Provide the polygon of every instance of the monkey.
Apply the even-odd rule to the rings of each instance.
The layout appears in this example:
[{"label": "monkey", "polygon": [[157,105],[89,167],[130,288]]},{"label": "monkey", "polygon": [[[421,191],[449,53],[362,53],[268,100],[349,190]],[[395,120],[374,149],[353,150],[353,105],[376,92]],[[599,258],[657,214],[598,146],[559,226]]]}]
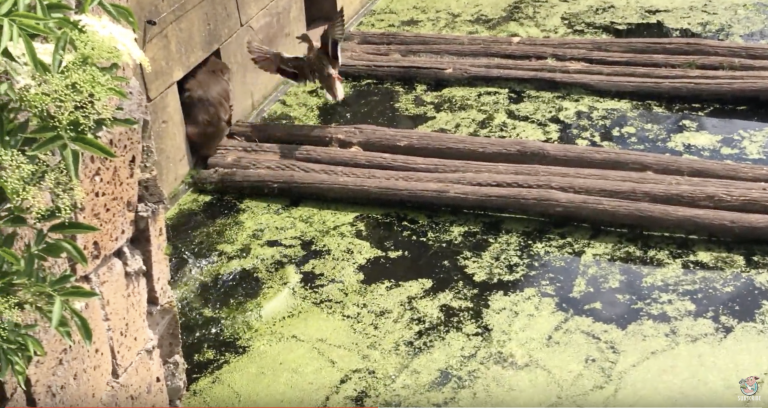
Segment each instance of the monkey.
[{"label": "monkey", "polygon": [[182,84],[181,101],[186,130],[186,136],[189,142],[190,149],[196,158],[195,165],[205,167],[208,159],[216,153],[217,147],[229,132],[232,123],[232,114],[230,76],[230,69],[228,65],[215,56],[211,56]]}]

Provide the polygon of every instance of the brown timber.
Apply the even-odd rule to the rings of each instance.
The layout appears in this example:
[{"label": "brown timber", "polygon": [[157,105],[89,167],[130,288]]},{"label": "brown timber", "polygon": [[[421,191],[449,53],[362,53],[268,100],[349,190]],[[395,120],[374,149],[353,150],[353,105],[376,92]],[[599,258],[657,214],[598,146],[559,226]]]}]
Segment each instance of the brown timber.
[{"label": "brown timber", "polygon": [[431,158],[497,163],[521,164],[643,172],[680,176],[756,182],[768,182],[768,168],[755,165],[731,163],[614,149],[555,144],[527,140],[486,138],[410,130],[386,128],[366,125],[348,126],[325,126],[266,124],[238,122],[231,129],[232,134],[251,142],[306,145],[324,147],[334,146],[344,148],[356,147],[365,151]]},{"label": "brown timber", "polygon": [[450,58],[398,57],[373,55],[347,51],[342,69],[357,68],[367,66],[405,68],[410,67],[434,69],[481,68],[488,70],[529,71],[556,73],[644,78],[683,80],[738,80],[743,81],[768,80],[768,71],[735,71],[658,68],[600,65],[595,65],[577,62],[514,60],[479,58],[468,58],[464,59]]},{"label": "brown timber", "polygon": [[768,184],[752,182],[746,182],[664,175],[642,172],[573,168],[549,166],[493,163],[439,159],[324,147],[241,142],[231,139],[226,139],[219,147],[217,155],[211,158],[208,163],[210,168],[242,169],[256,169],[262,160],[293,160],[298,162],[367,169],[425,173],[460,173],[522,176],[531,178],[552,177],[565,177],[588,180],[658,185],[665,186],[697,187],[705,184],[711,188],[764,192],[768,191]]},{"label": "brown timber", "polygon": [[[373,78],[390,79],[451,80],[457,81],[472,80],[535,80],[548,82],[563,86],[574,86],[591,91],[643,95],[687,97],[702,99],[768,99],[768,77],[763,72],[751,79],[746,75],[739,77],[731,75],[713,75],[697,77],[686,73],[695,70],[682,70],[660,69],[658,74],[645,73],[647,77],[632,77],[631,68],[625,70],[619,67],[573,67],[572,71],[587,71],[581,74],[565,72],[567,68],[560,66],[551,68],[560,70],[560,72],[547,72],[528,70],[502,69],[486,68],[456,61],[460,60],[390,57],[385,57],[386,61],[367,61],[357,60],[346,58],[340,74],[347,76],[363,76]],[[715,73],[720,73],[725,71],[708,71]]]},{"label": "brown timber", "polygon": [[[368,180],[389,180],[395,182],[403,182],[425,184],[454,184],[467,186],[548,190],[587,196],[613,198],[630,201],[661,204],[674,206],[762,214],[768,214],[768,192],[762,191],[715,188],[706,181],[697,186],[677,186],[642,184],[630,182],[600,181],[570,177],[556,177],[550,176],[534,177],[514,175],[451,173],[424,173],[366,169],[296,162],[288,160],[260,160],[252,154],[248,157],[243,157],[242,152],[223,152],[217,158],[215,168],[276,172],[295,172],[341,178]],[[213,167],[209,160],[209,168]]]},{"label": "brown timber", "polygon": [[525,188],[511,188],[481,187],[439,183],[424,183],[363,178],[350,178],[292,171],[263,171],[215,169],[200,172],[194,179],[195,187],[204,190],[234,193],[250,193],[330,200],[369,204],[403,204],[432,207],[449,207],[465,209],[512,212],[527,215],[562,218],[603,225],[630,226],[653,230],[682,232],[702,236],[712,235],[723,238],[739,240],[765,240],[768,236],[768,216],[760,214],[748,214],[724,211],[689,208],[586,196],[556,191]]},{"label": "brown timber", "polygon": [[346,41],[364,45],[468,45],[476,46],[489,45],[501,45],[505,46],[520,45],[588,50],[615,53],[668,55],[690,55],[759,60],[768,60],[768,46],[764,44],[741,44],[733,42],[687,38],[669,38],[657,39],[639,38],[627,39],[605,38],[593,39],[571,38],[533,38],[457,35],[395,32],[380,32],[354,31],[347,34]]},{"label": "brown timber", "polygon": [[363,54],[385,56],[418,56],[423,55],[480,58],[529,59],[554,59],[560,61],[576,61],[599,65],[610,65],[667,68],[690,68],[710,70],[763,71],[768,69],[768,60],[759,60],[699,55],[669,55],[633,54],[541,46],[515,44],[510,45],[363,45],[352,43],[343,48],[348,55]]}]

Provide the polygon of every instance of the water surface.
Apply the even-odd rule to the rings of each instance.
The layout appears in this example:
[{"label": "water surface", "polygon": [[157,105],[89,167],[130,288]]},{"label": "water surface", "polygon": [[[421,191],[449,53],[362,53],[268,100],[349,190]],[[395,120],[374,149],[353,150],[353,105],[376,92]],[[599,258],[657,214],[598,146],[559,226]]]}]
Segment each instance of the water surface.
[{"label": "water surface", "polygon": [[[721,242],[598,229],[522,218],[448,212],[436,213],[306,202],[190,194],[169,215],[169,236],[175,285],[178,292],[191,385],[186,406],[739,406],[761,404],[737,401],[739,379],[768,372],[768,359],[759,352],[768,346],[768,248],[760,245],[733,245]],[[361,80],[347,80],[347,97],[342,104],[329,104],[316,86],[296,86],[269,111],[264,121],[317,124],[369,124],[489,137],[510,137],[760,164],[765,164],[768,118],[763,108],[667,101],[639,101],[601,97],[570,88],[551,93],[513,82],[450,84]],[[528,36],[702,37],[755,42],[765,39],[766,5],[752,1],[674,1],[444,0],[439,2],[383,0],[363,22],[360,29]]]}]

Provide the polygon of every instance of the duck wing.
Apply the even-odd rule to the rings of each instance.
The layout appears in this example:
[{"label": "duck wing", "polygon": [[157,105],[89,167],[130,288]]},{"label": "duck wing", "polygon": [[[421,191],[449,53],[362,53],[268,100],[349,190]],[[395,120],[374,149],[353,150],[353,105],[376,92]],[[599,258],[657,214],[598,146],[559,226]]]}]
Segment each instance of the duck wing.
[{"label": "duck wing", "polygon": [[341,61],[341,49],[340,45],[344,38],[345,34],[345,20],[344,9],[342,6],[338,11],[336,18],[326,28],[321,35],[320,43],[320,51],[326,55],[331,62],[333,68],[338,71]]},{"label": "duck wing", "polygon": [[312,79],[310,76],[309,62],[305,57],[288,55],[275,51],[269,49],[259,44],[248,41],[247,48],[248,52],[251,56],[251,59],[257,67],[266,72],[279,75],[294,82],[304,82]]}]

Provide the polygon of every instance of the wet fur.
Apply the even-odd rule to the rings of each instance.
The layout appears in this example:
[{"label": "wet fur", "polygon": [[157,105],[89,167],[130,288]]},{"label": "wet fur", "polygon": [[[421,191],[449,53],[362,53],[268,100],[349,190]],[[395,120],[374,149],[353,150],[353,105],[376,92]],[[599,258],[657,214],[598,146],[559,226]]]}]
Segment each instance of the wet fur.
[{"label": "wet fur", "polygon": [[202,66],[197,69],[183,85],[181,97],[182,109],[186,126],[186,135],[193,153],[197,158],[198,164],[207,162],[207,159],[215,154],[217,147],[227,134],[231,125],[232,115],[230,79],[230,68],[222,61],[212,55]]}]

